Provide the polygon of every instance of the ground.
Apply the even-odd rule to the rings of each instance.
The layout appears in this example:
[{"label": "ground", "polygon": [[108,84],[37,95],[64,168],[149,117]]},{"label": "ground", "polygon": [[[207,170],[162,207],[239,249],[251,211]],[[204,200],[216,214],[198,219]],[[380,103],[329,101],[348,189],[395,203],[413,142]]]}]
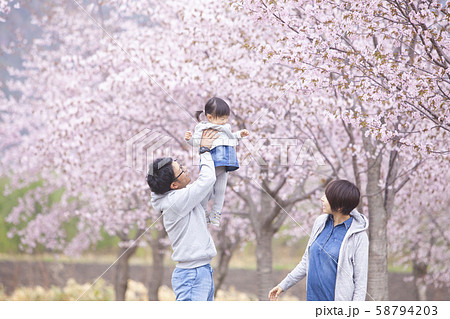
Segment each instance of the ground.
[{"label": "ground", "polygon": [[[0,284],[3,285],[5,292],[9,295],[16,287],[25,286],[34,286],[39,285],[47,288],[53,285],[64,286],[69,278],[74,278],[78,283],[92,282],[106,270],[110,264],[88,263],[62,263],[38,261],[16,261],[0,260]],[[225,288],[233,286],[237,290],[256,297],[257,290],[256,284],[256,271],[244,269],[231,269],[224,283]],[[390,300],[415,300],[413,283],[403,281],[407,275],[399,273],[391,273],[389,276],[389,290]],[[131,279],[144,283],[146,285],[151,284],[152,271],[150,266],[136,265],[132,265],[130,269],[130,275]],[[449,289],[428,287],[428,300],[449,300]],[[302,281],[287,292],[301,300],[305,300],[305,283]],[[170,278],[173,268],[169,267],[165,269],[163,284],[170,287]],[[288,272],[287,270],[283,271],[279,270],[274,272],[274,283],[278,283]],[[115,270],[113,266],[102,278],[111,283]]]}]

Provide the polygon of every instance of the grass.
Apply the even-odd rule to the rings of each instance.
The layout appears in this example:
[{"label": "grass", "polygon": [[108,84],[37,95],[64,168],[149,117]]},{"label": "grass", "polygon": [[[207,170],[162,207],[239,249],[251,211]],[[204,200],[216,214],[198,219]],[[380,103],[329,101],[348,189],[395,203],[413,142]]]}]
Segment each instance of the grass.
[{"label": "grass", "polygon": [[403,273],[412,274],[412,265],[410,264],[407,266],[403,266],[397,265],[391,261],[392,262],[388,262],[388,272],[391,273]]}]

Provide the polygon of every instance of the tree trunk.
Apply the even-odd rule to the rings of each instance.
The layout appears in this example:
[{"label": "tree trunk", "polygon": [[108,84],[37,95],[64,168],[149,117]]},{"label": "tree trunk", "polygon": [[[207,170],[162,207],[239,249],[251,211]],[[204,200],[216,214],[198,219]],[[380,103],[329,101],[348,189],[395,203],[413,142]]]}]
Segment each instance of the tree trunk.
[{"label": "tree trunk", "polygon": [[383,301],[388,300],[388,283],[387,260],[387,245],[386,222],[386,212],[382,205],[382,200],[376,200],[369,201],[369,248],[368,291],[370,300],[372,299],[379,301]]},{"label": "tree trunk", "polygon": [[387,252],[387,235],[386,231],[387,223],[387,213],[384,205],[383,190],[379,185],[382,154],[377,154],[376,148],[372,143],[368,137],[364,137],[363,142],[365,147],[373,157],[367,157],[367,163],[368,167],[367,178],[366,196],[368,197],[369,225],[369,258],[368,281],[368,290],[369,300],[385,301],[389,299],[388,292]]},{"label": "tree trunk", "polygon": [[272,252],[272,242],[273,232],[266,229],[262,229],[260,233],[256,238],[256,249],[257,267],[258,289],[258,296],[259,300],[268,300],[268,294],[271,288],[273,288],[272,271],[272,261],[273,257]]},{"label": "tree trunk", "polygon": [[222,287],[222,285],[227,275],[229,268],[229,264],[233,254],[236,249],[239,245],[242,239],[238,233],[233,234],[232,236],[226,231],[230,228],[229,224],[230,218],[224,217],[223,216],[220,229],[217,235],[217,265],[214,271],[214,282],[215,288],[214,297],[216,297],[218,292]]},{"label": "tree trunk", "polygon": [[[144,232],[143,228],[138,230],[133,239],[136,241],[132,247],[121,247],[119,251],[118,259],[115,267],[116,271],[114,281],[114,287],[116,299],[118,301],[124,301],[128,284],[129,274],[129,262],[130,258],[134,255],[137,249],[137,242],[141,236]],[[127,242],[131,239],[124,233],[119,233],[118,235],[122,242]]]},{"label": "tree trunk", "polygon": [[163,263],[165,254],[163,249],[154,249],[153,247],[152,251],[153,261],[152,270],[152,274],[150,282],[148,286],[148,295],[149,301],[158,301],[159,299],[158,295],[159,289],[162,284],[164,273],[164,267]]},{"label": "tree trunk", "polygon": [[227,275],[229,268],[229,263],[231,259],[232,255],[232,252],[227,249],[222,249],[224,250],[219,250],[218,255],[218,265],[217,265],[215,270],[214,271],[215,276],[214,283],[215,288],[214,297],[216,297],[218,292],[222,287],[222,285]]},{"label": "tree trunk", "polygon": [[[152,267],[152,273],[150,281],[148,285],[148,295],[149,301],[158,301],[159,299],[158,295],[159,289],[162,284],[164,273],[164,259],[166,247],[163,242],[167,234],[163,227],[159,229],[158,228],[156,238],[152,239],[150,242],[152,249],[153,264]],[[162,218],[161,220],[161,226],[162,224]]]},{"label": "tree trunk", "polygon": [[414,282],[415,288],[416,300],[422,301],[426,301],[427,299],[427,286],[425,281],[425,277],[427,273],[427,269],[428,265],[426,263],[422,262],[418,262],[414,260],[413,263],[413,270]]},{"label": "tree trunk", "polygon": [[114,285],[116,301],[124,301],[129,277],[129,260],[135,252],[138,246],[134,246],[129,249],[125,248],[120,248],[119,253],[119,258],[116,264],[116,271]]},{"label": "tree trunk", "polygon": [[[297,203],[310,198],[318,188],[307,193],[304,192],[305,183],[299,183],[285,201],[278,198],[278,194],[281,190],[286,180],[282,180],[272,189],[270,188],[271,180],[267,178],[262,181],[262,185],[255,182],[260,189],[259,196],[252,195],[244,196],[236,192],[246,203],[250,220],[256,239],[257,282],[259,300],[268,300],[268,294],[274,284],[272,276],[272,262],[273,258],[272,247],[272,239],[274,235],[280,228],[287,215],[284,210],[288,210]],[[261,166],[261,174],[267,173],[268,169],[266,166]]]}]

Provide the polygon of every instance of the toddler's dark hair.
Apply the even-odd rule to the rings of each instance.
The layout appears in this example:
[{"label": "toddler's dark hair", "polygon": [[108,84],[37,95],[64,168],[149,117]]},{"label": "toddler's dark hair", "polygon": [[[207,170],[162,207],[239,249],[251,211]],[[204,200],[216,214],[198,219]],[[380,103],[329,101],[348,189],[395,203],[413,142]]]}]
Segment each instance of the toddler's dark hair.
[{"label": "toddler's dark hair", "polygon": [[[226,102],[220,98],[216,97],[213,97],[206,102],[204,113],[205,111],[205,114],[210,114],[215,117],[228,116],[230,115],[230,108]],[[197,120],[200,121],[200,116],[203,112],[204,111],[197,111],[195,115],[196,115]]]}]

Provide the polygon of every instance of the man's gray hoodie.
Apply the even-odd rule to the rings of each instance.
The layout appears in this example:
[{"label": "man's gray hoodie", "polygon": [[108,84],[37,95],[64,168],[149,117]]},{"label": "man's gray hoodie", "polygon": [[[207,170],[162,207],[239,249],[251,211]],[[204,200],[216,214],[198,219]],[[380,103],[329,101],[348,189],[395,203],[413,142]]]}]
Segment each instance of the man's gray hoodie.
[{"label": "man's gray hoodie", "polygon": [[[369,223],[367,218],[355,209],[350,213],[353,218],[352,223],[345,236],[341,245],[339,254],[336,278],[335,293],[335,301],[364,301],[366,296],[368,268],[368,257],[369,243],[367,233]],[[285,291],[302,279],[308,274],[309,258],[309,248],[318,236],[323,231],[329,214],[323,214],[318,217],[315,222],[304,254],[300,262],[293,271],[288,274],[285,278],[278,286]]]},{"label": "man's gray hoodie", "polygon": [[172,258],[177,264],[177,268],[195,268],[210,263],[212,259],[217,253],[213,240],[207,228],[204,207],[199,203],[207,196],[216,181],[214,163],[209,152],[206,152],[200,155],[201,167],[199,176],[196,181],[182,189],[168,191],[164,194],[160,195],[151,192],[151,203],[155,210],[163,213],[163,223],[171,242],[173,251]]}]

